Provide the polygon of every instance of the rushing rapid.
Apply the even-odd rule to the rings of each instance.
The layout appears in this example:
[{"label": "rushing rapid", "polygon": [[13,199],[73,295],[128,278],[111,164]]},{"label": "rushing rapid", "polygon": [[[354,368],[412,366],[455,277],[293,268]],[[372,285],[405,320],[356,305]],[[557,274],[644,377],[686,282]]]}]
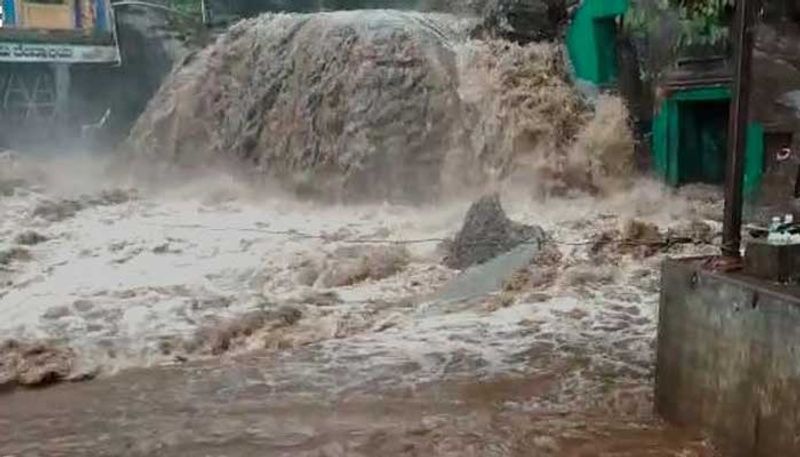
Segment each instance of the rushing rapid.
[{"label": "rushing rapid", "polygon": [[[240,23],[174,71],[132,131],[130,146],[148,162],[165,162],[183,168],[196,168],[222,162],[275,178],[292,190],[313,196],[351,200],[429,201],[468,189],[482,189],[519,175],[543,188],[561,187],[565,179],[572,185],[591,188],[606,185],[605,178],[626,176],[632,162],[633,142],[627,126],[627,112],[620,100],[609,97],[598,102],[605,108],[593,109],[568,82],[559,46],[548,42],[522,46],[501,40],[471,40],[475,20],[443,14],[372,10],[313,14],[268,14]],[[614,141],[580,142],[582,131],[610,121]]]}]

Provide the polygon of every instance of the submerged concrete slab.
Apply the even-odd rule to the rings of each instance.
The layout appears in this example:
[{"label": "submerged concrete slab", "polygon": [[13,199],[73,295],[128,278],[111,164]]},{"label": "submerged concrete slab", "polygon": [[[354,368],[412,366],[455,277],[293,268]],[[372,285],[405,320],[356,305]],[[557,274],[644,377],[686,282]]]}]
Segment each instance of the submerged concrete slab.
[{"label": "submerged concrete slab", "polygon": [[656,409],[665,418],[680,425],[703,428],[727,457],[771,457],[800,455],[800,289],[767,283],[748,276],[708,271],[700,260],[667,260],[663,267],[662,287],[658,339],[656,383]]},{"label": "submerged concrete slab", "polygon": [[520,269],[530,264],[536,255],[541,250],[539,243],[526,243],[518,246],[510,251],[482,264],[471,267],[446,284],[436,293],[431,298],[431,302],[441,304],[466,302],[484,297],[503,288],[504,284]]}]

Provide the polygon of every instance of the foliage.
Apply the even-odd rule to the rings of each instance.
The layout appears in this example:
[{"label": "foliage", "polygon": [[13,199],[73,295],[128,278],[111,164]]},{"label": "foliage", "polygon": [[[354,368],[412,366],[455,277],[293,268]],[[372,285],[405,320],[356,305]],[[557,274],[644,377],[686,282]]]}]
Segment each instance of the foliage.
[{"label": "foliage", "polygon": [[167,15],[169,26],[175,37],[191,48],[196,47],[202,47],[206,45],[209,39],[208,32],[203,23],[203,9],[202,0],[168,0],[167,7],[181,14],[172,13]]},{"label": "foliage", "polygon": [[727,41],[729,34],[728,24],[729,14],[734,4],[734,0],[634,0],[625,21],[628,31],[634,35],[652,35],[657,34],[654,29],[664,26],[664,19],[668,16],[677,23],[678,31],[675,42],[665,44],[671,47],[686,47],[698,45],[718,45]]},{"label": "foliage", "polygon": [[677,56],[718,54],[727,50],[729,43],[729,25],[735,0],[632,0],[630,8],[625,18],[625,29],[629,36],[640,45],[640,63],[643,79],[657,79],[663,70],[672,64]]},{"label": "foliage", "polygon": [[735,0],[684,0],[679,6],[680,21],[682,26],[679,45],[691,46],[695,44],[706,45],[717,45],[728,40],[729,32],[727,17],[729,12],[733,6]]}]

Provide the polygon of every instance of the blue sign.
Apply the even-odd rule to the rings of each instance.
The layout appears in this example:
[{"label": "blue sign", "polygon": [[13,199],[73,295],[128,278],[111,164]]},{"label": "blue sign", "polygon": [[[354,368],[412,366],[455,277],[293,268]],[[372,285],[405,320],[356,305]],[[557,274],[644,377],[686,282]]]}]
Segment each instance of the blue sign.
[{"label": "blue sign", "polygon": [[95,0],[95,29],[99,31],[108,31],[108,14],[106,4],[106,0]]},{"label": "blue sign", "polygon": [[12,26],[16,24],[15,4],[14,0],[2,0],[3,8],[3,26]]}]

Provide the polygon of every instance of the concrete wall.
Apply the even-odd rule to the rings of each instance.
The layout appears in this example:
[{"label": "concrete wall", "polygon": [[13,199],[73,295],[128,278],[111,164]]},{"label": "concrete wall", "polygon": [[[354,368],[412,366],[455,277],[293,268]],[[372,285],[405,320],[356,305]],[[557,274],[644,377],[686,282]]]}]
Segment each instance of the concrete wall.
[{"label": "concrete wall", "polygon": [[576,78],[598,85],[605,85],[616,81],[618,77],[618,69],[616,49],[617,44],[616,17],[624,15],[628,11],[629,4],[627,0],[584,0],[577,9],[567,30],[566,43]]},{"label": "concrete wall", "polygon": [[667,419],[680,425],[704,428],[727,457],[772,457],[800,455],[800,290],[768,286],[738,276],[705,271],[695,262],[670,260],[664,264],[658,341],[656,385],[656,407],[658,412]]}]

